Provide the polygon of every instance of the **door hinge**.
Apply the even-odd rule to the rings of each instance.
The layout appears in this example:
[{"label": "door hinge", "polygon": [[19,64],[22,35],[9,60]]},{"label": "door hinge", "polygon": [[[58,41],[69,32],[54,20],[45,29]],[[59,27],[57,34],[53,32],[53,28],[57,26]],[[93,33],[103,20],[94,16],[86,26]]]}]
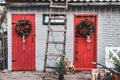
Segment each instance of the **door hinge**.
[{"label": "door hinge", "polygon": [[75,59],[78,60],[78,50],[76,50],[75,54],[76,52]]},{"label": "door hinge", "polygon": [[12,62],[16,62],[16,60],[12,60]]},{"label": "door hinge", "polygon": [[77,49],[75,53],[78,54],[78,50]]}]

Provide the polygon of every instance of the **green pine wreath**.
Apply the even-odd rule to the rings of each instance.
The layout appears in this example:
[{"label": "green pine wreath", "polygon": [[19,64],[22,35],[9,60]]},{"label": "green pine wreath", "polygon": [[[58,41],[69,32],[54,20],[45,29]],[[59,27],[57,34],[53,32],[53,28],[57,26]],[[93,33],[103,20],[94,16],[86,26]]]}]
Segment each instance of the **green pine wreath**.
[{"label": "green pine wreath", "polygon": [[86,37],[86,38],[90,36],[95,29],[93,23],[91,22],[87,19],[85,20],[84,20],[79,23],[76,28],[77,28],[76,33],[78,36]]},{"label": "green pine wreath", "polygon": [[16,27],[15,30],[18,35],[24,37],[22,36],[26,37],[30,34],[32,27],[31,22],[29,20],[23,19],[25,20],[19,20],[17,24],[16,23]]}]

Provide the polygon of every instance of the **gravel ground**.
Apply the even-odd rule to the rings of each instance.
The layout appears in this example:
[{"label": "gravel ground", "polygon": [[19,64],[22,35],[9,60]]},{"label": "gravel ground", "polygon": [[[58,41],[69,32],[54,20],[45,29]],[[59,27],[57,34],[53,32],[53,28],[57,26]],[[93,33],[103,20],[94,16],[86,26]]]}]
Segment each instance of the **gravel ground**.
[{"label": "gravel ground", "polygon": [[[19,71],[5,72],[3,73],[1,70],[0,73],[0,80],[58,80],[58,76],[54,74],[56,73],[52,72],[45,72],[47,73],[42,72],[30,71]],[[69,75],[65,75],[65,80],[91,80],[91,74],[87,72],[76,72],[75,74]]]}]

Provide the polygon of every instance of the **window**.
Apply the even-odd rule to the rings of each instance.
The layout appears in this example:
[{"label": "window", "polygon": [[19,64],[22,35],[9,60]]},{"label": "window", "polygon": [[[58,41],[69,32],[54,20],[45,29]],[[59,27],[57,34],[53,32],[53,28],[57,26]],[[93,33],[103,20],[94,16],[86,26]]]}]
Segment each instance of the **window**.
[{"label": "window", "polygon": [[[64,15],[60,15],[54,14],[50,16],[55,17],[55,19],[51,19],[51,23],[50,21],[51,25],[64,25],[65,24],[65,20],[61,18],[65,18],[65,16]],[[43,14],[43,25],[48,25],[49,18],[49,14]],[[59,20],[59,18],[60,18],[60,19]]]}]

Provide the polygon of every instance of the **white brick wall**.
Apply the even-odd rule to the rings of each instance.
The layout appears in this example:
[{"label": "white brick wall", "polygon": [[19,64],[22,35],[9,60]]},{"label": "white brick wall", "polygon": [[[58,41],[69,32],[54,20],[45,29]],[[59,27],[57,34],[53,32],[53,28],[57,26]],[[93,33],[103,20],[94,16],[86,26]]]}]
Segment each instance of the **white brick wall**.
[{"label": "white brick wall", "polygon": [[[120,23],[120,16],[119,18],[120,8],[118,7],[112,8],[112,11],[111,8],[107,9],[104,7],[76,7],[70,6],[68,12],[67,30],[67,34],[66,49],[66,56],[73,64],[73,59],[74,39],[74,15],[77,14],[97,14],[98,16],[98,34],[97,53],[97,61],[104,64],[105,58],[105,47],[108,46],[120,46]],[[16,13],[35,13],[36,22],[35,26],[36,24],[36,70],[39,71],[43,70],[44,61],[44,57],[46,44],[47,30],[47,26],[42,24],[42,14],[47,11],[48,11],[48,8],[44,6],[45,7],[40,6],[39,8],[32,7],[24,8],[9,8],[8,15],[8,28],[9,26],[8,33],[8,65],[8,69],[11,70],[11,52],[12,48],[11,41],[12,41],[11,34],[11,14]],[[50,64],[52,65],[56,65],[51,61]],[[53,46],[53,49],[51,46],[51,50],[55,50]],[[112,13],[112,14],[110,13],[111,11]]]},{"label": "white brick wall", "polygon": [[0,0],[0,3],[5,3],[5,0]]}]

